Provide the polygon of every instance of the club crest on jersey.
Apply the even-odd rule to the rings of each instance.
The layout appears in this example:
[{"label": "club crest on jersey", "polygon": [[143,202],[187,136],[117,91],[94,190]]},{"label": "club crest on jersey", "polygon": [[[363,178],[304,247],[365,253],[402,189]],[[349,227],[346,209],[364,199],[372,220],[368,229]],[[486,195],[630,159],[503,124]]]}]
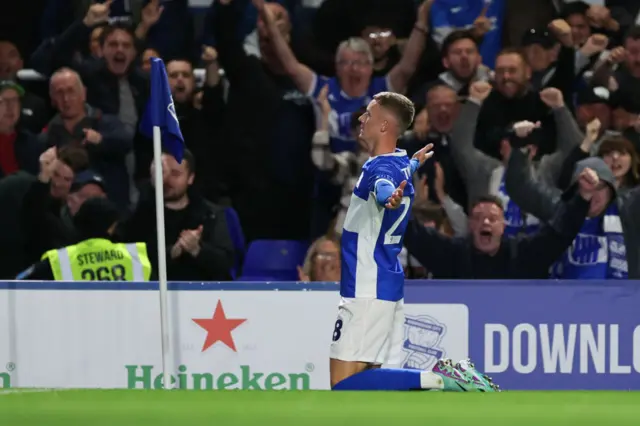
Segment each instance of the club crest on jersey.
[{"label": "club crest on jersey", "polygon": [[403,364],[403,368],[426,370],[431,369],[439,359],[444,358],[446,353],[440,344],[447,331],[446,326],[430,316],[425,315],[413,316],[406,314],[404,328],[404,342],[402,348],[406,355]]}]

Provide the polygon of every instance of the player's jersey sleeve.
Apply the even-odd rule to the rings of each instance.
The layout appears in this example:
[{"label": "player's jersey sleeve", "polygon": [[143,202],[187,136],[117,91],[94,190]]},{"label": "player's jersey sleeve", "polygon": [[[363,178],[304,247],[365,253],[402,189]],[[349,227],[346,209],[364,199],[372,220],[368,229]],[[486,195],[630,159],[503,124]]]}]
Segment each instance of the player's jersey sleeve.
[{"label": "player's jersey sleeve", "polygon": [[391,160],[386,157],[381,157],[381,158],[373,160],[369,168],[367,184],[369,192],[374,194],[379,205],[384,206],[387,200],[402,181],[399,177],[398,168],[396,164]]},{"label": "player's jersey sleeve", "polygon": [[394,173],[394,169],[392,164],[389,164],[382,161],[374,161],[370,166],[367,175],[367,186],[370,192],[375,192],[375,188],[378,182],[385,181],[391,184],[395,189],[399,184],[401,182],[397,182],[397,173]]}]

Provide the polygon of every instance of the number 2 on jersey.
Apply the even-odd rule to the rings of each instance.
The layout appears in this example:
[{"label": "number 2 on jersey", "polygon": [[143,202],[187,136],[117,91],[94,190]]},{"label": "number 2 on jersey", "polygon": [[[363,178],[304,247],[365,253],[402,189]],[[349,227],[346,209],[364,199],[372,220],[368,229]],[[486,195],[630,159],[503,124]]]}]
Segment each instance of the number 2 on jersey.
[{"label": "number 2 on jersey", "polygon": [[386,245],[399,243],[403,235],[393,235],[409,211],[410,204],[411,200],[409,197],[403,197],[402,199],[400,208],[402,208],[402,211],[398,218],[393,224],[390,228],[385,234],[384,239],[384,244]]}]

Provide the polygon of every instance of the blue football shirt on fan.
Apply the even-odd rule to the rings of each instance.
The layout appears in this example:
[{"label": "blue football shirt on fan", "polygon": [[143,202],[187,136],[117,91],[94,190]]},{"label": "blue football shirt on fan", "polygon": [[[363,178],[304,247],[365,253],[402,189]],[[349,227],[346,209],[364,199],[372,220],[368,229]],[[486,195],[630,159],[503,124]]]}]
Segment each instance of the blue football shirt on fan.
[{"label": "blue football shirt on fan", "polygon": [[483,36],[480,48],[480,53],[484,64],[490,68],[494,67],[496,57],[502,46],[501,40],[502,34],[503,19],[505,12],[505,0],[439,0],[434,2],[430,12],[430,24],[436,40],[441,43],[446,36],[455,29],[462,29],[471,27],[486,5],[488,7],[485,15],[491,22],[491,29]]},{"label": "blue football shirt on fan", "polygon": [[[345,220],[341,243],[342,257],[341,286],[341,296],[347,298],[371,298],[389,301],[400,301],[403,297],[404,273],[398,257],[401,250],[414,196],[414,189],[410,179],[414,170],[405,150],[396,149],[395,152],[370,158],[365,164],[353,192]],[[376,198],[376,189],[382,183],[397,188],[402,181],[407,181],[401,205],[396,209],[387,209]]]},{"label": "blue football shirt on fan", "polygon": [[[367,92],[362,97],[351,97],[342,91],[339,81],[336,77],[328,78],[315,74],[308,96],[315,100],[319,95],[324,86],[328,84],[328,92],[327,97],[332,110],[329,116],[329,123],[330,145],[332,152],[336,153],[344,151],[353,151],[357,148],[357,143],[351,132],[351,115],[362,107],[366,107],[373,98],[374,95],[381,92],[391,91],[387,77],[376,77],[372,78]],[[318,115],[321,113],[316,104],[316,111]]]}]

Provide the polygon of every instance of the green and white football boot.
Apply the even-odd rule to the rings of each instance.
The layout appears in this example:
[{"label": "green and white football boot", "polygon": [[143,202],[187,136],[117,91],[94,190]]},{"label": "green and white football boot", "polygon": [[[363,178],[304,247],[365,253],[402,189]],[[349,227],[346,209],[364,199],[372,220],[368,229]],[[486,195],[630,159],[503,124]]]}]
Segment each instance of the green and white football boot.
[{"label": "green and white football boot", "polygon": [[464,360],[457,363],[454,367],[476,391],[485,392],[500,392],[499,386],[493,383],[492,379],[486,375],[478,371],[470,359]]},{"label": "green and white football boot", "polygon": [[460,392],[475,391],[470,383],[461,372],[457,370],[450,359],[439,359],[432,369],[431,371],[443,380],[443,386],[442,391],[449,392]]}]

